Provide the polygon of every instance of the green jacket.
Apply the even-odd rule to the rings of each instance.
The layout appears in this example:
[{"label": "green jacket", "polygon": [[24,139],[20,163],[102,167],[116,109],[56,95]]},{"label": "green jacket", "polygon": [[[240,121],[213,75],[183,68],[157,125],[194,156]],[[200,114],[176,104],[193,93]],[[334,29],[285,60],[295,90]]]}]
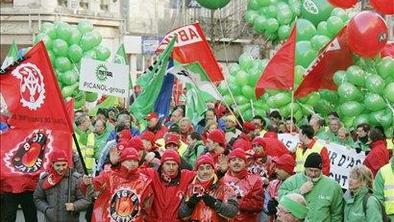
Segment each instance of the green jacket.
[{"label": "green jacket", "polygon": [[338,139],[336,142],[337,144],[351,148],[354,148],[354,142],[352,138],[347,138],[346,140],[342,140]]},{"label": "green jacket", "polygon": [[102,148],[106,145],[107,140],[112,130],[108,129],[108,126],[102,134],[99,134],[95,133],[95,139],[94,156],[95,160],[99,160],[100,156],[100,152]]},{"label": "green jacket", "polygon": [[[330,178],[326,176],[322,175],[320,179],[315,183],[313,189],[309,192],[303,195],[308,203],[309,211],[305,221],[322,222],[342,222],[343,216],[343,201],[342,197],[343,193],[341,187],[337,182]],[[279,190],[279,198],[281,198],[288,193],[300,193],[300,188],[309,178],[303,173],[297,173],[284,181]]]},{"label": "green jacket", "polygon": [[204,153],[206,148],[205,147],[202,141],[197,141],[196,143],[188,146],[186,151],[184,152],[182,156],[190,166],[194,167],[195,165],[195,163],[198,157]]},{"label": "green jacket", "polygon": [[344,211],[344,222],[382,222],[381,205],[378,199],[374,195],[370,196],[367,202],[365,212],[363,204],[364,200],[364,197],[369,191],[367,187],[362,187],[353,197],[348,190],[344,195],[345,204]]},{"label": "green jacket", "polygon": [[[384,182],[383,177],[380,170],[379,170],[375,178],[374,183],[374,195],[384,204],[385,199],[384,196]],[[394,169],[394,158],[391,158],[390,163],[392,168]],[[388,215],[391,221],[394,221],[394,214],[390,214],[392,215]]]}]

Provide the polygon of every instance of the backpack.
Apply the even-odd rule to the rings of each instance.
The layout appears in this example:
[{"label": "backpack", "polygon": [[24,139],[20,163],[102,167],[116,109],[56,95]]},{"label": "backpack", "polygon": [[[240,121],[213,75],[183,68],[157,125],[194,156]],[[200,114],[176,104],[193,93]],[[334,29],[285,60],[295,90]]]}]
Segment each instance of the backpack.
[{"label": "backpack", "polygon": [[[385,222],[390,222],[390,220],[385,211],[385,209],[382,203],[378,200],[380,207],[382,215],[382,221]],[[364,215],[366,215],[366,211],[368,199],[372,196],[374,195],[369,192],[363,197],[363,209]]]}]

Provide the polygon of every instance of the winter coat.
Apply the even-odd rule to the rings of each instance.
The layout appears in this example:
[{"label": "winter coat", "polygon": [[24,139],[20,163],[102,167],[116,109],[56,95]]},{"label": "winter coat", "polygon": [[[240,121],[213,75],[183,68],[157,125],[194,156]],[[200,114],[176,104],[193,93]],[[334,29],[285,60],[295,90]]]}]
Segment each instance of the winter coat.
[{"label": "winter coat", "polygon": [[206,151],[206,148],[202,142],[203,141],[197,141],[197,142],[188,146],[187,149],[183,155],[184,160],[191,166],[194,167],[196,160],[196,159]]},{"label": "winter coat", "polygon": [[146,131],[149,131],[153,133],[154,135],[155,133],[155,141],[161,138],[163,138],[166,133],[167,133],[168,129],[168,128],[160,123],[158,123],[158,124],[154,129],[150,128],[147,128]]},{"label": "winter coat", "polygon": [[[384,185],[385,183],[381,170],[379,170],[375,178],[374,183],[374,187],[373,185],[374,190],[374,194],[384,205],[385,200],[384,191]],[[394,158],[391,158],[390,163],[391,167],[393,170],[394,172]],[[394,222],[394,214],[388,214],[388,215],[392,222],[393,220]]]},{"label": "winter coat", "polygon": [[188,185],[189,185],[195,176],[195,172],[186,170],[181,170],[177,178],[172,181],[168,183],[161,179],[161,176],[159,172],[150,168],[146,168],[141,171],[149,177],[152,181],[153,196],[154,198],[151,210],[146,221],[153,222],[178,222],[182,221],[178,217],[178,211],[181,201],[187,190]]},{"label": "winter coat", "polygon": [[234,222],[253,221],[257,221],[258,215],[263,208],[263,199],[264,193],[263,182],[260,176],[248,173],[244,178],[238,178],[233,176],[228,171],[222,179],[224,183],[233,188],[236,193],[239,205],[239,212],[236,217],[230,220]]},{"label": "winter coat", "polygon": [[274,157],[279,157],[285,154],[289,154],[289,150],[287,148],[278,138],[278,137],[277,133],[272,132],[268,132],[264,134],[263,139],[265,145],[263,145],[265,153],[269,156]]},{"label": "winter coat", "polygon": [[[320,222],[342,222],[343,216],[343,201],[342,196],[343,192],[339,184],[334,180],[322,174],[318,181],[314,183],[313,189],[309,192],[303,195],[306,200],[308,204],[309,209],[307,217],[306,216],[307,221]],[[279,190],[279,199],[289,193],[300,193],[300,187],[310,179],[303,173],[297,173],[284,181],[281,186]]]},{"label": "winter coat", "polygon": [[110,131],[108,127],[106,127],[105,131],[101,134],[99,134],[95,133],[95,139],[94,156],[95,160],[97,161],[100,157],[101,152],[100,152],[106,144],[107,142],[107,138],[109,137]]},{"label": "winter coat", "polygon": [[213,197],[220,201],[216,201],[214,209],[206,205],[204,201],[201,198],[194,208],[190,208],[186,203],[193,194],[193,188],[199,185],[198,179],[195,178],[194,180],[188,187],[187,193],[183,199],[179,211],[179,218],[187,218],[192,221],[207,222],[218,222],[227,221],[227,218],[231,218],[235,216],[238,212],[238,204],[236,199],[236,195],[233,189],[215,177],[215,181],[203,192]]},{"label": "winter coat", "polygon": [[46,221],[55,222],[79,222],[79,212],[85,209],[89,206],[91,202],[89,198],[84,196],[81,191],[80,186],[81,179],[81,175],[74,171],[71,178],[71,201],[74,205],[75,211],[66,211],[65,205],[68,201],[68,181],[69,177],[67,173],[61,181],[53,187],[43,191],[42,186],[43,182],[48,178],[48,174],[43,174],[38,183],[36,189],[33,194],[33,198],[37,209],[45,215]]},{"label": "winter coat", "polygon": [[364,197],[369,191],[367,187],[362,187],[357,193],[353,195],[348,191],[344,194],[345,207],[344,208],[344,222],[382,222],[381,205],[379,201],[375,196],[371,195],[368,199],[364,210]]},{"label": "winter coat", "polygon": [[380,168],[389,162],[390,156],[389,152],[386,146],[386,142],[383,140],[379,140],[374,142],[371,144],[371,150],[366,157],[363,164],[369,168],[372,172],[374,176],[375,176]]}]

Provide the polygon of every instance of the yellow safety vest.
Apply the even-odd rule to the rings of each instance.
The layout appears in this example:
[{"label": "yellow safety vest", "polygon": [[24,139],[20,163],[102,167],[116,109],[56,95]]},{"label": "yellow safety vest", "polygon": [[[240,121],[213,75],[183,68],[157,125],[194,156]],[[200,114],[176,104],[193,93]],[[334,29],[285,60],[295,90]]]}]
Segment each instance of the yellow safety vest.
[{"label": "yellow safety vest", "polygon": [[393,144],[392,139],[388,139],[386,140],[387,144],[387,148],[390,150],[394,150],[394,142]]},{"label": "yellow safety vest", "polygon": [[295,172],[303,172],[304,170],[304,164],[306,160],[307,157],[312,153],[319,153],[319,155],[321,151],[324,147],[325,146],[316,141],[311,149],[306,149],[304,153],[303,150],[304,149],[300,146],[299,145],[296,151],[296,165]]},{"label": "yellow safety vest", "polygon": [[[95,164],[94,154],[94,150],[95,140],[94,133],[90,133],[88,136],[87,142],[86,146],[79,143],[79,145],[81,149],[82,156],[86,166],[87,170],[90,172],[93,168]],[[77,133],[75,134],[78,142],[79,142],[79,136]],[[74,142],[73,145],[73,149],[76,150],[76,146]]]},{"label": "yellow safety vest", "polygon": [[388,164],[387,164],[381,168],[381,174],[383,178],[384,182],[384,197],[385,199],[384,204],[386,212],[389,215],[394,214],[394,174],[391,165],[391,163],[390,163]]}]

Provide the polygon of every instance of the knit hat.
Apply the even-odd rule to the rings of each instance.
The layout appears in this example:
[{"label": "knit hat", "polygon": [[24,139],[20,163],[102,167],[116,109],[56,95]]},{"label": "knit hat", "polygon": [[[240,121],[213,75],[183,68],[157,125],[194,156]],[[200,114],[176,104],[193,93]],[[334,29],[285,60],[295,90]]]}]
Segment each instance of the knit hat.
[{"label": "knit hat", "polygon": [[252,131],[256,130],[256,127],[253,123],[249,122],[244,122],[243,125],[243,131],[246,133],[248,133]]},{"label": "knit hat", "polygon": [[252,144],[250,142],[243,139],[237,139],[234,143],[232,147],[233,147],[233,149],[241,148],[242,149],[245,151],[251,150],[252,148]]},{"label": "knit hat", "polygon": [[158,117],[157,113],[154,112],[150,112],[145,118],[145,120],[149,121],[154,118],[158,119]]},{"label": "knit hat", "polygon": [[180,144],[180,139],[178,135],[173,133],[168,133],[165,137],[165,145],[171,144],[171,143],[175,144],[179,146]]},{"label": "knit hat", "polygon": [[211,141],[219,143],[222,146],[224,147],[226,142],[224,133],[222,133],[224,132],[218,129],[216,129],[209,132],[208,137],[208,139],[213,140]]},{"label": "knit hat", "polygon": [[144,150],[144,147],[142,139],[139,137],[134,137],[130,139],[127,144],[127,147],[131,147],[135,149],[136,149],[136,151]]},{"label": "knit hat", "polygon": [[135,160],[139,161],[138,153],[137,153],[136,149],[129,147],[121,151],[121,153],[120,157],[119,162],[122,162],[126,160]]},{"label": "knit hat", "polygon": [[118,141],[127,141],[131,139],[132,137],[132,136],[129,129],[124,129],[118,133]]},{"label": "knit hat", "polygon": [[246,161],[247,159],[245,151],[243,149],[237,148],[238,149],[233,149],[230,153],[228,157],[229,162],[232,159],[237,158],[237,157],[242,159]]},{"label": "knit hat", "polygon": [[261,137],[255,137],[252,141],[252,145],[259,145],[265,147],[266,145],[265,140]]},{"label": "knit hat", "polygon": [[181,161],[180,157],[178,153],[178,152],[175,151],[171,149],[166,149],[161,158],[161,163],[165,163],[163,162],[171,160],[174,161],[179,165]]},{"label": "knit hat", "polygon": [[155,134],[150,131],[147,130],[145,131],[140,135],[141,139],[149,141],[153,144],[155,141]]},{"label": "knit hat", "polygon": [[215,167],[215,163],[211,155],[209,154],[203,154],[205,155],[201,155],[197,160],[195,166],[195,167],[197,170],[199,166],[203,164],[210,164],[213,168]]},{"label": "knit hat", "polygon": [[56,149],[58,150],[54,150],[50,155],[50,162],[53,163],[59,161],[63,161],[68,162],[66,153],[62,150]]},{"label": "knit hat", "polygon": [[128,147],[129,145],[127,141],[122,141],[118,143],[117,143],[116,147],[118,151],[121,151]]},{"label": "knit hat", "polygon": [[289,154],[285,154],[279,157],[275,157],[271,160],[276,164],[276,167],[285,171],[290,174],[293,174],[296,163],[293,157]]},{"label": "knit hat", "polygon": [[306,159],[305,164],[304,162],[304,167],[307,168],[315,168],[322,169],[323,165],[322,162],[322,158],[320,154],[318,153],[311,153]]}]

